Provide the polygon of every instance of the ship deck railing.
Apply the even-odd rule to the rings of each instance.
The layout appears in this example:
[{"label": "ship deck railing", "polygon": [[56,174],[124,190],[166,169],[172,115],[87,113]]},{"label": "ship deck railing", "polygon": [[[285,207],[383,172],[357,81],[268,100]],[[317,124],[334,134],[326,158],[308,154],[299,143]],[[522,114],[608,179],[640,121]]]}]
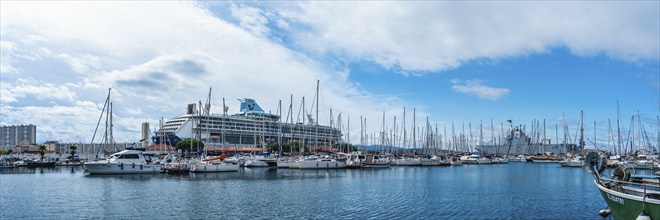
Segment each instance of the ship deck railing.
[{"label": "ship deck railing", "polygon": [[642,197],[643,196],[653,199],[660,200],[660,185],[657,183],[653,183],[649,182],[641,183],[629,181],[624,181],[616,180],[609,178],[601,177],[601,183],[607,188],[623,193]]}]

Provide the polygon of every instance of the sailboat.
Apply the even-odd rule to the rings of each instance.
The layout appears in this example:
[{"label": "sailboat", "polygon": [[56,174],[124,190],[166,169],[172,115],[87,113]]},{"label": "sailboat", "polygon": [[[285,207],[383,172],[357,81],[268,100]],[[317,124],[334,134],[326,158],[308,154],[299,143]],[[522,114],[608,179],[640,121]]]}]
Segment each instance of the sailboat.
[{"label": "sailboat", "polygon": [[[567,158],[559,162],[560,166],[563,167],[583,167],[584,163],[583,161],[584,159],[582,156],[582,152],[579,153],[581,154],[576,154],[575,150],[571,153],[569,153]],[[580,133],[580,137],[578,145],[579,150],[580,149],[584,149],[585,144],[584,137],[584,122],[583,118],[584,114],[581,110],[580,125],[579,123]]]},{"label": "sailboat", "polygon": [[[88,162],[83,163],[83,168],[86,173],[93,174],[138,174],[161,173],[161,165],[153,162],[150,155],[138,150],[124,150],[113,154],[107,159]],[[108,93],[100,119],[104,116],[102,115],[107,113],[106,117],[107,121],[105,122],[110,125],[106,127],[105,137],[106,142],[112,142],[112,103],[110,100],[110,90],[109,88]],[[94,136],[91,141],[94,142]],[[97,130],[100,122],[97,125]]]},{"label": "sailboat", "polygon": [[[346,168],[346,160],[337,159],[334,155],[327,154],[325,155],[313,155],[303,160],[299,161],[295,163],[299,169],[342,169]],[[318,132],[318,121],[319,89],[319,82],[317,79],[316,96],[315,100],[316,106],[316,120],[312,120],[311,116],[309,114],[310,122],[314,123],[315,132]],[[313,142],[316,144],[317,151],[319,142],[318,139]],[[317,139],[318,137],[316,134],[315,136]]]},{"label": "sailboat", "polygon": [[223,161],[226,157],[226,153],[224,152],[220,156],[214,157],[208,157],[204,159],[193,164],[191,168],[191,172],[197,173],[206,172],[237,172],[239,169],[239,163],[230,163]]},{"label": "sailboat", "polygon": [[[216,157],[208,156],[207,148],[205,146],[204,151],[206,156],[207,157],[199,161],[194,162],[189,170],[194,173],[209,172],[237,172],[239,169],[239,164],[226,162],[224,160],[227,156],[223,145],[223,153],[219,156]],[[204,114],[206,115],[210,114],[211,89],[209,89],[209,95],[205,107]],[[223,131],[221,143],[224,143],[224,131]],[[224,97],[223,99],[223,106],[224,104]],[[223,109],[224,112],[224,106]]]}]

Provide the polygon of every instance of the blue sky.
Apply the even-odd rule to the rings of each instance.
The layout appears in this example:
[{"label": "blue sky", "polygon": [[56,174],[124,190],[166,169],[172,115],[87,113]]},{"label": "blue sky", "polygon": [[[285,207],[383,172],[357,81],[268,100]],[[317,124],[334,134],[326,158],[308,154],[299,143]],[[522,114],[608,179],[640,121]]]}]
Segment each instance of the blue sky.
[{"label": "blue sky", "polygon": [[276,112],[278,99],[288,106],[289,95],[293,93],[295,109],[304,95],[309,105],[314,94],[316,79],[321,80],[321,123],[328,123],[329,109],[351,119],[351,139],[355,144],[359,130],[359,116],[367,117],[369,133],[381,130],[382,111],[386,112],[387,126],[391,128],[394,115],[400,123],[404,105],[407,111],[406,127],[411,125],[413,107],[417,113],[417,124],[423,124],[426,117],[441,130],[453,122],[457,125],[472,123],[475,129],[482,120],[489,132],[492,118],[499,133],[499,124],[510,119],[516,124],[530,125],[533,120],[547,120],[549,136],[554,137],[554,125],[566,123],[574,129],[583,110],[585,114],[586,132],[593,137],[593,121],[597,123],[597,142],[606,144],[608,119],[615,123],[618,100],[624,127],[629,127],[631,116],[639,111],[649,137],[657,142],[657,117],[660,113],[660,3],[656,1],[607,2],[242,2],[26,2],[3,1],[0,14],[2,53],[0,65],[0,124],[37,124],[38,141],[59,140],[70,142],[89,142],[108,88],[112,88],[116,115],[116,140],[131,142],[139,140],[140,123],[147,121],[156,126],[160,118],[172,118],[184,112],[186,104],[205,100],[209,87],[213,87],[212,111],[220,112],[223,96],[232,113],[238,110],[237,98],[250,97],[256,99],[264,109]]}]

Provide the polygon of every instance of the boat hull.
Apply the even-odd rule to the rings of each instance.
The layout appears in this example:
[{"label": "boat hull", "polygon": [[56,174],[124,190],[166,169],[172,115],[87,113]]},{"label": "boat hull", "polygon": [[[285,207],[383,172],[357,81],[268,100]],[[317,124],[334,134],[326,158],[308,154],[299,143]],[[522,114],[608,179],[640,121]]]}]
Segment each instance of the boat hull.
[{"label": "boat hull", "polygon": [[537,163],[557,163],[560,161],[555,160],[541,159],[532,159],[532,162]]},{"label": "boat hull", "polygon": [[269,167],[270,165],[266,161],[262,160],[249,160],[245,162],[244,166],[247,167]]},{"label": "boat hull", "polygon": [[331,160],[333,161],[299,161],[298,164],[298,168],[301,169],[342,169],[346,168],[346,163],[341,161],[337,161]]},{"label": "boat hull", "polygon": [[97,163],[91,162],[93,163],[84,163],[83,168],[87,173],[92,174],[142,174],[161,173],[161,165],[145,164],[127,164],[105,163]]},{"label": "boat hull", "polygon": [[409,159],[408,161],[407,159],[403,165],[408,166],[422,166],[422,164],[421,160],[417,159]]},{"label": "boat hull", "polygon": [[584,162],[580,161],[562,161],[558,163],[562,166],[560,167],[582,167],[584,166]]},{"label": "boat hull", "polygon": [[280,168],[289,168],[292,162],[288,160],[278,160],[277,162],[277,166],[278,170]]},{"label": "boat hull", "polygon": [[646,198],[644,202],[642,201],[642,197],[621,193],[607,188],[595,182],[602,196],[608,205],[612,215],[616,220],[621,219],[636,219],[642,210],[642,209],[653,219],[660,219],[660,200],[656,199]]},{"label": "boat hull", "polygon": [[390,164],[388,163],[371,163],[363,162],[361,168],[389,168],[390,166]]}]

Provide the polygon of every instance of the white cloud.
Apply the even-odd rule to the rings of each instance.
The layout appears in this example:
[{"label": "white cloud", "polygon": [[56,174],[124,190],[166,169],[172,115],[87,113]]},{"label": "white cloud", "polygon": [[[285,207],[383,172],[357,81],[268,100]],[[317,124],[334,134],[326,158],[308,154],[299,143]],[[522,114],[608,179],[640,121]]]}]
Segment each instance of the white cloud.
[{"label": "white cloud", "polygon": [[266,36],[270,31],[267,26],[268,22],[268,19],[262,10],[258,8],[243,5],[239,5],[231,4],[231,15],[239,20],[240,27],[258,36]]},{"label": "white cloud", "polygon": [[[139,135],[135,132],[144,120],[156,125],[157,119],[173,117],[184,112],[186,103],[205,102],[208,87],[213,87],[213,111],[219,112],[223,96],[232,113],[238,110],[236,98],[250,97],[256,99],[265,110],[275,112],[280,98],[286,112],[290,93],[294,95],[294,110],[296,115],[303,95],[309,112],[317,78],[321,80],[321,123],[327,123],[330,107],[335,117],[341,112],[344,119],[351,117],[351,140],[358,142],[359,116],[368,117],[368,131],[380,130],[383,110],[389,127],[394,115],[401,116],[406,102],[395,96],[374,94],[362,90],[357,82],[350,82],[349,71],[314,59],[317,54],[342,56],[341,63],[369,60],[403,74],[414,75],[455,68],[474,60],[494,61],[532,53],[543,53],[555,47],[564,47],[576,54],[588,56],[603,53],[613,58],[631,61],[658,59],[658,33],[657,2],[544,2],[484,3],[442,2],[294,2],[276,10],[266,10],[243,3],[225,10],[239,22],[233,24],[213,16],[209,11],[190,2],[38,2],[0,1],[3,76],[0,88],[0,115],[3,123],[36,123],[40,132],[50,133],[55,138],[88,141],[108,88],[112,88],[116,112],[118,141],[136,141]],[[489,100],[499,100],[509,93],[508,89],[491,87],[478,80],[457,81],[452,84],[455,90]],[[57,65],[45,58],[53,58],[74,73],[61,77],[58,69],[48,73],[41,72]],[[45,106],[17,106],[38,97]],[[8,80],[4,72],[18,72],[12,76],[35,81]],[[416,106],[418,119],[425,117],[424,106]],[[46,77],[64,78],[72,81],[55,83]],[[411,124],[412,106],[407,106],[407,124]],[[65,100],[69,103],[49,104],[54,101]],[[291,45],[280,45],[279,37]],[[74,123],[76,129],[62,129]],[[293,4],[301,6],[296,9],[287,8]]]},{"label": "white cloud", "polygon": [[[77,80],[54,85],[40,79],[50,73],[34,71],[23,72],[21,77],[35,80],[10,82],[3,78],[3,94],[2,111],[3,123],[36,123],[40,133],[52,134],[53,138],[71,141],[89,140],[107,92],[111,88],[117,122],[116,140],[134,142],[140,134],[133,134],[143,121],[148,121],[154,126],[161,117],[170,118],[184,112],[186,104],[205,100],[209,87],[213,87],[212,111],[219,112],[223,96],[231,114],[239,110],[236,98],[250,97],[256,99],[265,110],[275,112],[280,98],[288,107],[289,94],[294,94],[294,111],[298,111],[302,95],[306,97],[308,112],[314,93],[317,79],[321,80],[321,124],[327,124],[331,107],[335,118],[341,111],[346,119],[349,114],[355,120],[361,115],[372,117],[370,128],[377,129],[379,111],[404,106],[396,96],[383,100],[359,89],[356,85],[348,81],[346,72],[336,72],[307,57],[259,35],[267,33],[265,16],[272,16],[264,12],[247,7],[236,7],[233,15],[244,18],[241,28],[214,17],[207,11],[190,2],[7,2],[3,1],[1,9],[2,37],[13,40],[34,36],[18,45],[27,54],[36,54],[64,61],[65,67],[77,72]],[[43,101],[40,107],[29,106],[19,107],[11,105],[30,99],[30,94]],[[44,61],[36,62],[21,58],[25,65],[47,68],[54,63]],[[62,99],[72,102],[52,104],[48,101]],[[358,134],[359,126],[352,125],[353,135]],[[62,129],[61,126],[69,126],[77,129]],[[5,96],[4,91],[9,91],[11,96]],[[28,117],[36,114],[41,116],[35,118]]]},{"label": "white cloud", "polygon": [[491,87],[484,85],[482,80],[474,79],[476,80],[465,80],[465,82],[454,78],[451,82],[453,84],[452,89],[457,92],[475,95],[479,98],[489,100],[496,101],[507,95],[511,90],[504,88],[497,88]]},{"label": "white cloud", "polygon": [[86,54],[75,57],[65,53],[60,53],[57,57],[62,59],[71,66],[74,71],[78,73],[87,73],[98,68],[100,65],[100,58],[92,55]]},{"label": "white cloud", "polygon": [[20,71],[14,67],[13,67],[11,63],[15,61],[14,60],[13,56],[12,56],[16,49],[14,43],[13,43],[9,41],[0,41],[0,74],[18,73]]},{"label": "white cloud", "polygon": [[2,82],[0,82],[0,104],[6,104],[14,102],[17,102],[17,100],[14,96],[12,92],[9,88],[10,88],[10,84]]},{"label": "white cloud", "polygon": [[291,30],[294,42],[313,52],[335,54],[355,60],[371,60],[387,68],[400,69],[411,71],[441,71],[456,68],[467,62],[482,59],[496,60],[533,53],[542,53],[557,47],[565,47],[576,54],[589,56],[603,53],[613,58],[627,61],[656,60],[660,58],[660,41],[660,22],[659,5],[657,1],[643,2],[435,2],[310,2],[300,3],[300,11],[289,20],[301,27]]},{"label": "white cloud", "polygon": [[134,115],[140,115],[144,113],[140,108],[131,108],[128,107],[124,108],[124,109],[127,114]]},{"label": "white cloud", "polygon": [[70,101],[74,101],[76,97],[75,93],[70,90],[67,86],[63,85],[55,85],[48,83],[41,83],[35,80],[36,79],[20,79],[12,86],[5,84],[3,91],[7,91],[9,97],[7,101],[10,102],[16,101],[16,97],[25,97],[31,95],[40,100],[46,100],[57,99]]}]

